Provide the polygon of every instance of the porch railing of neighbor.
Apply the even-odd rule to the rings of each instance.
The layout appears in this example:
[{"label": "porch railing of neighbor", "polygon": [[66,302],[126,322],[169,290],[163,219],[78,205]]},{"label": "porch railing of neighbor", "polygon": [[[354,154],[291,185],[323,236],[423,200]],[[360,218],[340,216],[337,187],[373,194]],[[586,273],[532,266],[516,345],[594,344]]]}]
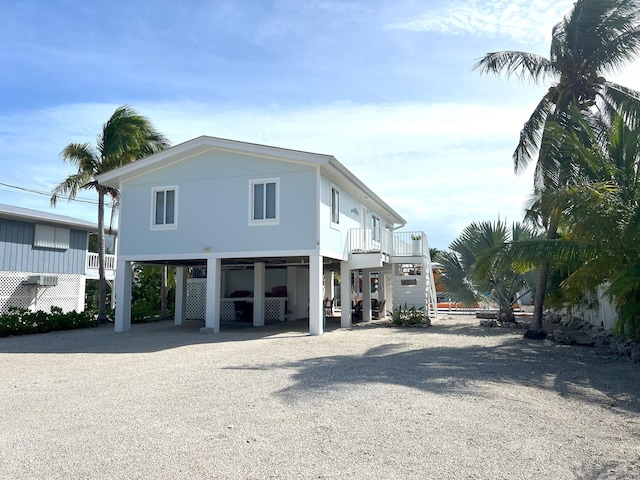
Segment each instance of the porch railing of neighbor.
[{"label": "porch railing of neighbor", "polygon": [[[86,266],[87,270],[99,270],[99,253],[87,252],[87,264]],[[105,270],[111,271],[115,271],[116,267],[116,255],[106,254],[105,257]]]}]

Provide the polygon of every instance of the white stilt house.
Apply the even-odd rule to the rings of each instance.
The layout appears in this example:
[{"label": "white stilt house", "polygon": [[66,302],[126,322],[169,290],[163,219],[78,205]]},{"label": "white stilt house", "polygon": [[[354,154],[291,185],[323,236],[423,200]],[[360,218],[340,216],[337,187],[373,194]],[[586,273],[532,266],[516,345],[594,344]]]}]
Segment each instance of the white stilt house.
[{"label": "white stilt house", "polygon": [[[130,330],[132,263],[177,266],[176,323],[192,318],[204,318],[203,332],[217,333],[225,321],[247,321],[258,327],[272,321],[308,319],[310,335],[323,334],[325,300],[341,296],[341,323],[344,328],[352,325],[351,301],[359,297],[363,302],[362,314],[365,320],[372,315],[372,298],[385,302],[386,310],[391,310],[395,304],[420,307],[435,312],[436,301],[426,236],[421,232],[412,233],[421,239],[415,247],[410,234],[396,232],[407,223],[400,215],[333,157],[204,136],[197,138],[131,164],[100,175],[99,182],[119,189],[121,193],[116,284],[116,331]],[[342,280],[339,296],[332,277],[339,271]]]}]

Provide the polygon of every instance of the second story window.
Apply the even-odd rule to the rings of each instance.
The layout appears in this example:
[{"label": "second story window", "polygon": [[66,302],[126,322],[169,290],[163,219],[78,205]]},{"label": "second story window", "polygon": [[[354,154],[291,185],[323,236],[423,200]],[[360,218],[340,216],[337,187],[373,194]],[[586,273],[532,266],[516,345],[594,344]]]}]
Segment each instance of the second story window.
[{"label": "second story window", "polygon": [[250,224],[278,224],[279,195],[278,188],[279,184],[278,179],[267,179],[263,180],[254,180],[250,182]]},{"label": "second story window", "polygon": [[154,188],[152,192],[153,199],[152,222],[151,229],[173,229],[177,228],[177,186],[167,187]]},{"label": "second story window", "polygon": [[332,187],[331,194],[331,222],[333,226],[338,226],[340,222],[340,192],[336,187]]}]

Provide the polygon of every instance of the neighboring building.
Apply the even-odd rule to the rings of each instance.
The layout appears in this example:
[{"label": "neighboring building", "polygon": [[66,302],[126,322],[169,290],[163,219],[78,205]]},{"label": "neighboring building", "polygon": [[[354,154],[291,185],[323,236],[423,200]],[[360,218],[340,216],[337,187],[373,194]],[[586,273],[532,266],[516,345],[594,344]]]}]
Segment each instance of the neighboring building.
[{"label": "neighboring building", "polygon": [[[13,306],[34,311],[38,310],[49,311],[52,306],[60,307],[64,311],[84,311],[86,278],[98,279],[98,267],[97,254],[88,253],[88,235],[98,231],[97,225],[70,217],[12,206],[0,205],[0,313],[5,313]],[[106,278],[112,281],[115,277],[115,256],[108,254]]]},{"label": "neighboring building", "polygon": [[[270,320],[291,320],[308,318],[310,334],[323,334],[323,299],[341,297],[341,325],[351,326],[350,300],[355,294],[351,279],[361,276],[366,286],[374,276],[380,289],[376,295],[391,310],[394,298],[403,306],[435,307],[435,293],[426,235],[420,232],[393,233],[406,223],[403,218],[332,156],[309,153],[203,136],[101,175],[97,179],[100,183],[119,189],[121,193],[119,224],[115,330],[130,330],[132,270],[133,263],[177,266],[176,324],[190,317],[205,319],[204,331],[219,332],[221,320],[248,320],[259,326]],[[372,288],[362,288],[363,318],[371,318]],[[333,278],[336,271],[341,275],[340,295],[335,295]]]}]

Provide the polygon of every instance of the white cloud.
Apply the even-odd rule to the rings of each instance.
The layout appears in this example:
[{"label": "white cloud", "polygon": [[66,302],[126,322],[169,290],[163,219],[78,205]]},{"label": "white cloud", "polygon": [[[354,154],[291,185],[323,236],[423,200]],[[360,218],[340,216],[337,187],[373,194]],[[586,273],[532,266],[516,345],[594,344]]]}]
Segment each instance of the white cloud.
[{"label": "white cloud", "polygon": [[483,2],[473,0],[469,1],[448,2],[445,7],[437,9],[431,9],[423,14],[410,19],[395,23],[391,27],[416,31],[430,31],[452,35],[501,36],[509,38],[521,43],[533,44],[538,43],[548,43],[552,28],[570,9],[574,2],[573,0],[510,0],[506,1],[492,0]]}]

